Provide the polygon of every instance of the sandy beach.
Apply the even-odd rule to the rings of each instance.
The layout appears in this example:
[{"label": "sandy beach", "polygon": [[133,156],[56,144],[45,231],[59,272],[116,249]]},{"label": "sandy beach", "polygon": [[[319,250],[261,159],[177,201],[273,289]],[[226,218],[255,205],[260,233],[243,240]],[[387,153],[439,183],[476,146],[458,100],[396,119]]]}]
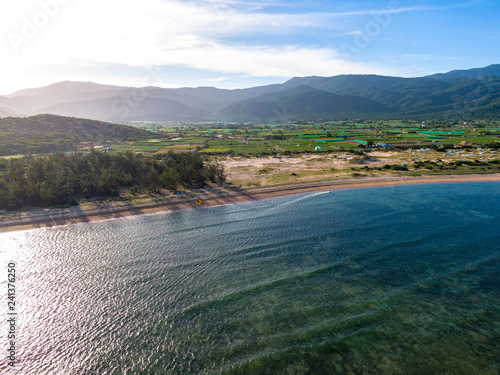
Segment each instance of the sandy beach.
[{"label": "sandy beach", "polygon": [[[182,199],[122,207],[104,209],[91,212],[79,211],[67,213],[50,215],[36,215],[29,217],[12,218],[0,220],[0,233],[42,228],[120,218],[133,215],[147,214],[159,212],[172,212],[187,209],[199,209],[240,202],[320,191],[343,189],[377,187],[416,184],[473,182],[488,181],[500,181],[500,174],[488,174],[484,175],[463,175],[400,177],[370,177],[328,181],[313,183],[291,185],[261,189],[240,189],[230,193],[218,195],[202,195],[196,198]],[[198,199],[203,199],[203,205],[197,205]]]}]

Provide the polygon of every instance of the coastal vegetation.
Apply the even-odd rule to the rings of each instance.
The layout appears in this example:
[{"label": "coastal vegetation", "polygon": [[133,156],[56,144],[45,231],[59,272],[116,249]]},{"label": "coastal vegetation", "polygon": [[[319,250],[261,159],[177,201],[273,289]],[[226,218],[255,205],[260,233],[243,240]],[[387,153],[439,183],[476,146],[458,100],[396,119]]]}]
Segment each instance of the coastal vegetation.
[{"label": "coastal vegetation", "polygon": [[162,188],[176,190],[181,186],[192,188],[201,187],[208,181],[221,184],[225,182],[225,168],[217,162],[205,163],[201,155],[190,153],[175,154],[171,152],[160,157],[148,156],[127,152],[114,155],[96,152],[93,148],[88,154],[76,153],[68,155],[60,153],[34,158],[0,160],[0,209],[16,209],[28,206],[45,207],[59,205],[77,204],[79,199],[106,196],[119,196],[120,189],[127,188],[133,193],[142,191],[153,192],[158,191]]}]

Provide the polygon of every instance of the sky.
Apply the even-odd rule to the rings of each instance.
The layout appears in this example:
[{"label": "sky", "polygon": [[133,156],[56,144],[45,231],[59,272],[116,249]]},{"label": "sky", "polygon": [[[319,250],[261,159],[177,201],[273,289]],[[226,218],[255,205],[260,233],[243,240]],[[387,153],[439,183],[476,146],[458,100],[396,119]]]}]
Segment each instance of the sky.
[{"label": "sky", "polygon": [[306,1],[260,0],[25,0],[21,1],[1,1],[0,7],[0,96],[19,89],[37,87],[67,80],[129,86],[187,87],[212,86],[223,88],[243,88],[283,82],[295,76],[332,76],[340,74],[376,74],[407,77],[416,77],[458,69],[467,69],[500,63],[500,2],[493,0],[452,1],[448,0],[365,0],[310,0]]}]

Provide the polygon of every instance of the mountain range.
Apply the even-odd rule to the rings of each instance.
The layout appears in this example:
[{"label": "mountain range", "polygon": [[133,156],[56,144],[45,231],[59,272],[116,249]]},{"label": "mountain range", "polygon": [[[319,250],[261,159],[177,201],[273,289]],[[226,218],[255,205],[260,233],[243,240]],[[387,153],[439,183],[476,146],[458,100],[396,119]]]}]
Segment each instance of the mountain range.
[{"label": "mountain range", "polygon": [[488,119],[500,119],[500,63],[483,68],[453,71],[424,77],[410,78],[370,75],[341,75],[330,77],[295,77],[283,83],[243,89],[220,89],[213,87],[181,88],[176,89],[152,87],[136,88],[105,85],[88,82],[76,82],[66,81],[39,88],[21,90],[5,96],[0,96],[0,117],[16,116],[21,117],[43,114],[52,114],[119,123],[134,121],[175,121],[179,122],[200,121],[286,121],[352,118],[356,117],[387,118],[410,118],[456,120],[477,118]]}]

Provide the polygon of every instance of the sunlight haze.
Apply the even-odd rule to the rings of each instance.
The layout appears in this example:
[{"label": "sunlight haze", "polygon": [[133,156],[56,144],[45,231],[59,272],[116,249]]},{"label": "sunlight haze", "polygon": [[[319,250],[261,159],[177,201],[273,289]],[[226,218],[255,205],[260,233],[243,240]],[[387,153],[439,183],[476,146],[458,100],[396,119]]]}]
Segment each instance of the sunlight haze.
[{"label": "sunlight haze", "polygon": [[115,1],[38,0],[40,1],[4,2],[0,5],[0,24],[2,35],[2,59],[0,63],[1,94],[8,94],[18,89],[41,86],[64,80],[85,81],[130,86],[180,87],[185,86],[215,86],[225,88],[239,88],[282,82],[295,76],[354,74],[377,74],[409,77],[489,65],[498,62],[498,49],[489,47],[500,44],[500,31],[496,20],[500,6],[495,1],[404,1],[400,0],[351,2],[347,1],[257,1],[215,0],[173,1],[169,0]]}]

